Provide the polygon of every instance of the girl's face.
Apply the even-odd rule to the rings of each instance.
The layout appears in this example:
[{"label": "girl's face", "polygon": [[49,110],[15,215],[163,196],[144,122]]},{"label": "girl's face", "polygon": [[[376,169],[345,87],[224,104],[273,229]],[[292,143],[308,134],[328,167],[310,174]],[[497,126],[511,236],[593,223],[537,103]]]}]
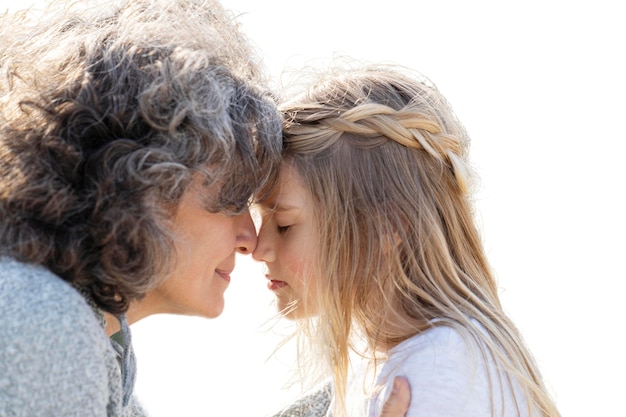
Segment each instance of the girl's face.
[{"label": "girl's face", "polygon": [[166,313],[192,315],[213,318],[221,314],[224,307],[224,293],[230,283],[230,274],[234,269],[236,252],[251,253],[256,245],[256,235],[253,222],[248,211],[236,216],[208,212],[203,206],[201,196],[194,183],[184,195],[173,220],[172,229],[174,236],[175,264],[172,273],[161,286],[147,295],[144,304],[156,311],[151,313]]},{"label": "girl's face", "polygon": [[289,318],[298,318],[316,313],[312,303],[302,304],[309,300],[315,300],[315,289],[317,229],[313,215],[314,202],[312,196],[305,188],[297,171],[288,164],[283,164],[278,183],[273,192],[260,208],[262,216],[262,224],[259,231],[257,245],[253,255],[256,260],[265,262],[267,269],[268,288],[276,294],[279,310]]}]

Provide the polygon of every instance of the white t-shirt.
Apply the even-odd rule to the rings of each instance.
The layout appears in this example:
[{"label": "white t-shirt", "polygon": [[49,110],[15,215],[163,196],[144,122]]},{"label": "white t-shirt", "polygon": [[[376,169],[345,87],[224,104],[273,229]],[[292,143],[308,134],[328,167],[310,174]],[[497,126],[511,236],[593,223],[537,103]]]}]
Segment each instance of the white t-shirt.
[{"label": "white t-shirt", "polygon": [[387,361],[379,364],[378,369],[374,374],[371,366],[363,365],[351,375],[347,395],[348,416],[359,416],[378,417],[385,401],[391,391],[394,376],[402,376],[408,379],[411,389],[411,402],[406,417],[489,417],[496,416],[507,417],[518,416],[518,406],[524,416],[526,412],[526,403],[515,380],[508,382],[491,358],[484,359],[475,342],[466,342],[457,330],[447,326],[439,326],[428,330],[401,343],[392,350]]}]

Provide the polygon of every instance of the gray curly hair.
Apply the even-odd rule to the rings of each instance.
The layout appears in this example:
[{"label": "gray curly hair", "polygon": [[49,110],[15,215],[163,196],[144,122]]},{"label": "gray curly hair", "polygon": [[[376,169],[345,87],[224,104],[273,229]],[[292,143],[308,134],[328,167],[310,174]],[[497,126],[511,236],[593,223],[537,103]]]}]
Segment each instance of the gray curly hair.
[{"label": "gray curly hair", "polygon": [[[40,15],[27,11],[0,16],[0,154],[0,254],[45,266],[67,281],[90,294],[101,309],[116,314],[124,312],[132,299],[137,299],[161,282],[172,263],[172,243],[168,224],[192,178],[201,175],[206,189],[205,207],[212,212],[238,213],[247,207],[250,197],[273,183],[280,158],[280,118],[253,49],[238,28],[233,17],[215,0],[132,0],[97,6],[87,1],[54,1]],[[208,193],[218,185],[220,192]]]}]

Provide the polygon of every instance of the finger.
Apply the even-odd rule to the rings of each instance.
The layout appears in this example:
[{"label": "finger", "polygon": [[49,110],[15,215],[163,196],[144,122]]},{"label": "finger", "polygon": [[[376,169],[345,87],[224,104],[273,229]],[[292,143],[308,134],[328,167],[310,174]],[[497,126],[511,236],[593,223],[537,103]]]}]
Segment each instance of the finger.
[{"label": "finger", "polygon": [[382,409],[380,417],[404,417],[407,413],[410,402],[410,387],[408,381],[402,377],[397,377],[394,379],[392,391]]}]

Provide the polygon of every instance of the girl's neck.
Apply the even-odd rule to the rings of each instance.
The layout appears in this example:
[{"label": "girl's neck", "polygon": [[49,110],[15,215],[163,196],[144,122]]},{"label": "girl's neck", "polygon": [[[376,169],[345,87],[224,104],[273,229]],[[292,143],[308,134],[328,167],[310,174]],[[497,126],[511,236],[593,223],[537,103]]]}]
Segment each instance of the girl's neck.
[{"label": "girl's neck", "polygon": [[405,315],[397,314],[392,316],[388,316],[384,323],[379,327],[385,330],[384,339],[381,338],[375,341],[375,350],[380,353],[387,354],[391,350],[401,343],[417,334],[422,332],[431,327],[428,320],[412,318]]}]

